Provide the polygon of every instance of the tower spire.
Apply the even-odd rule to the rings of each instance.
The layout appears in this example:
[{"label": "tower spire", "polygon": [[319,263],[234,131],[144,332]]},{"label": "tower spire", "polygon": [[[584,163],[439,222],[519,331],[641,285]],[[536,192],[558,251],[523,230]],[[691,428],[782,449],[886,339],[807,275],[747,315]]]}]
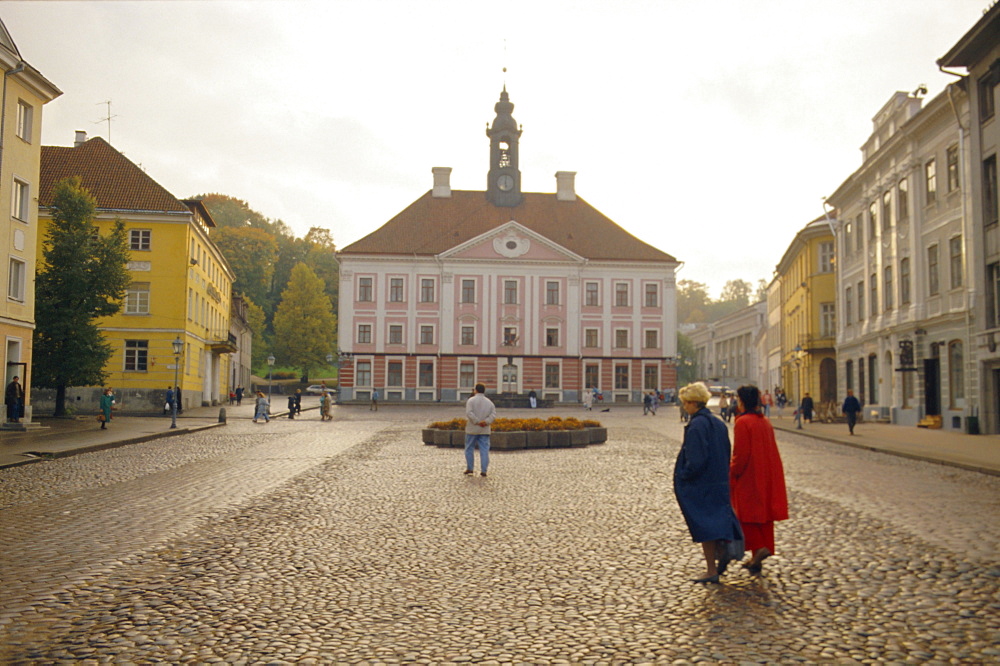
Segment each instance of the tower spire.
[{"label": "tower spire", "polygon": [[490,140],[490,164],[486,194],[488,200],[498,206],[511,207],[519,205],[523,198],[521,192],[521,175],[519,169],[519,152],[518,147],[521,131],[512,115],[514,105],[510,102],[505,83],[499,98],[494,108],[496,115],[491,126],[487,127],[486,133]]}]

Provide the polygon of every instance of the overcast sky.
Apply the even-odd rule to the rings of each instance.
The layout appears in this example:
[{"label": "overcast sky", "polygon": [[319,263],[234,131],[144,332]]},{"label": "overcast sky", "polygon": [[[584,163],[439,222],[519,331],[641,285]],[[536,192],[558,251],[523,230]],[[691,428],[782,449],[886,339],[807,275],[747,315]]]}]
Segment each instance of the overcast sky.
[{"label": "overcast sky", "polygon": [[246,200],[255,211],[287,223],[300,236],[312,226],[328,227],[340,248],[376,229],[432,187],[432,166],[451,166],[453,189],[485,190],[489,144],[484,131],[505,83],[522,129],[520,164],[524,191],[555,192],[555,171],[577,171],[576,193],[631,233],[685,263],[677,277],[707,283],[714,298],[728,279],[768,279],[797,230],[823,213],[822,200],[860,166],[860,146],[870,134],[871,119],[895,91],[927,85],[930,99],[954,78],[939,72],[935,62],[980,18],[988,0],[719,0],[478,2],[409,0],[242,1],[238,2],[2,2],[0,15],[24,58],[65,93],[43,109],[43,144],[71,146],[75,129],[109,140],[179,199],[214,191]]}]

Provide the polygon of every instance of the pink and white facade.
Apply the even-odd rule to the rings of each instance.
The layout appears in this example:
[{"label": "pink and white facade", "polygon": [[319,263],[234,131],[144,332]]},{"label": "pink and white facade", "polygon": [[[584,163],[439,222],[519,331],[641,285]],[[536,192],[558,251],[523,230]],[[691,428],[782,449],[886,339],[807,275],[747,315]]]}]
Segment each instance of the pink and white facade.
[{"label": "pink and white facade", "polygon": [[434,187],[381,228],[340,251],[339,349],[341,353],[340,400],[366,400],[376,388],[385,401],[453,401],[466,399],[477,382],[485,383],[489,393],[526,394],[533,389],[540,398],[560,402],[579,402],[583,390],[596,387],[603,391],[605,401],[637,402],[644,391],[676,389],[676,333],[675,274],[677,259],[633,237],[574,194],[572,172],[558,172],[556,193],[521,193],[516,161],[519,130],[512,133],[505,91],[492,130],[491,168],[486,191],[452,191],[449,184],[450,168],[434,168]]}]

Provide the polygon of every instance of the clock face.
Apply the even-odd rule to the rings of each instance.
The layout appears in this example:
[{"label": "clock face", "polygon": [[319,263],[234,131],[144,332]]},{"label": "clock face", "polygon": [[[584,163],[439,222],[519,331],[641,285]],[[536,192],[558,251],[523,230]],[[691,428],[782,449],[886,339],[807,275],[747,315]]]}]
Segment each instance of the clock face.
[{"label": "clock face", "polygon": [[512,189],[514,185],[514,180],[512,176],[505,174],[500,176],[497,180],[497,184],[500,190],[504,191],[508,191]]}]

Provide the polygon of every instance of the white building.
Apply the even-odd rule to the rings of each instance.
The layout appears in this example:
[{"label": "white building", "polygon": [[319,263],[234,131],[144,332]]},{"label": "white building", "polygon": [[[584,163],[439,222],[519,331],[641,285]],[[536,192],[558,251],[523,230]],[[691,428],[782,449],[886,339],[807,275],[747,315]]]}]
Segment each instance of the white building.
[{"label": "white building", "polygon": [[975,291],[966,261],[970,236],[970,199],[967,184],[967,137],[959,126],[968,126],[968,96],[958,85],[952,85],[925,106],[918,94],[895,93],[873,119],[873,132],[862,148],[863,164],[828,199],[840,211],[837,238],[837,286],[841,307],[837,322],[838,394],[851,387],[865,406],[865,416],[913,426],[928,416],[939,417],[944,429],[964,429],[965,418],[977,409],[977,383],[971,380],[975,354],[969,339]]},{"label": "white building", "polygon": [[770,387],[764,383],[765,376],[761,374],[762,362],[760,355],[760,342],[767,329],[767,303],[762,301],[739,310],[708,324],[700,325],[688,334],[694,348],[699,376],[711,384],[726,385],[733,389],[750,384],[760,387],[762,391]]}]

